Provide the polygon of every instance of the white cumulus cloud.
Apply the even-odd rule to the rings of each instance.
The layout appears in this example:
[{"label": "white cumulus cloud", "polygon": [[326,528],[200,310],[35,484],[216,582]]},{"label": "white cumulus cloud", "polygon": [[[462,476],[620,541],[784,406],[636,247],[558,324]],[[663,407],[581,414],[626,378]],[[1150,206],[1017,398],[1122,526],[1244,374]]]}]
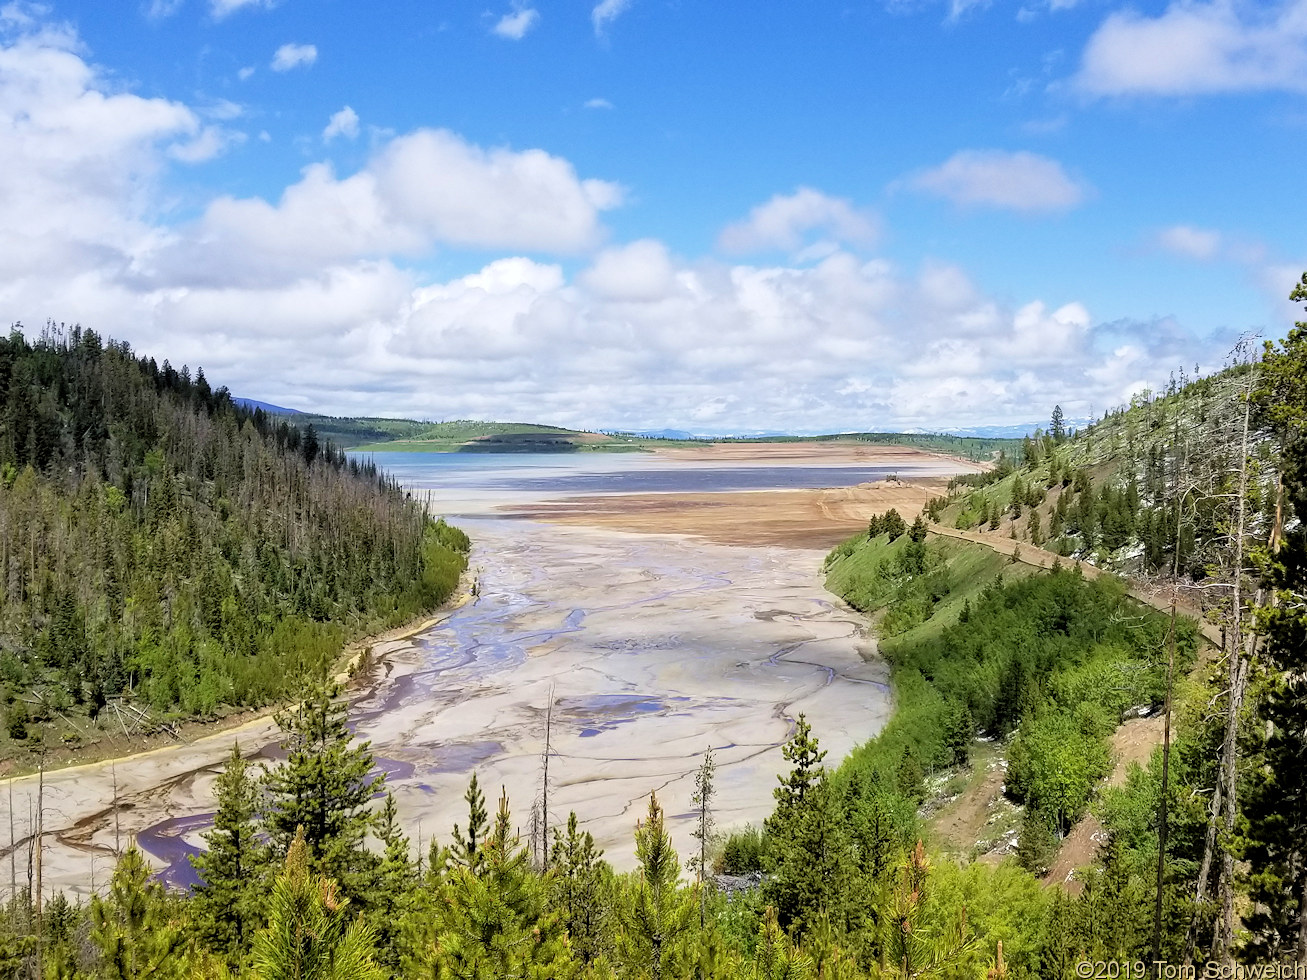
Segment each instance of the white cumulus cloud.
[{"label": "white cumulus cloud", "polygon": [[275,4],[276,0],[210,0],[210,13],[216,19],[221,19],[239,10],[246,8],[256,8],[271,9]]},{"label": "white cumulus cloud", "polygon": [[209,278],[231,280],[253,275],[263,281],[291,278],[328,263],[390,254],[419,255],[441,245],[572,253],[595,247],[604,237],[599,214],[621,202],[621,188],[605,181],[579,178],[569,162],[540,150],[482,149],[445,130],[421,130],[393,139],[378,150],[361,170],[341,178],[324,162],[306,167],[300,180],[286,188],[275,204],[259,198],[220,197],[210,204],[194,229],[158,252],[152,270],[160,281],[173,281],[188,268],[204,267]]},{"label": "white cumulus cloud", "polygon": [[270,64],[271,70],[279,72],[286,72],[299,67],[309,67],[316,61],[318,54],[316,46],[311,44],[286,43],[278,48]]},{"label": "white cumulus cloud", "polygon": [[1164,229],[1157,234],[1157,244],[1164,250],[1180,256],[1203,261],[1210,260],[1216,257],[1222,248],[1223,236],[1218,231],[1186,225],[1178,225]]},{"label": "white cumulus cloud", "polygon": [[606,32],[608,26],[630,7],[632,0],[600,0],[592,9],[591,16],[593,27],[596,35],[602,37]]},{"label": "white cumulus cloud", "polygon": [[675,267],[664,244],[655,240],[645,239],[599,253],[591,267],[581,274],[579,282],[594,295],[610,300],[640,301],[649,302],[664,299],[675,291]]},{"label": "white cumulus cloud", "polygon": [[539,12],[528,6],[520,6],[515,8],[510,12],[505,14],[493,25],[492,32],[498,36],[513,40],[521,40],[531,30],[535,27],[540,18]]},{"label": "white cumulus cloud", "polygon": [[964,150],[955,154],[939,166],[920,172],[908,179],[908,186],[946,199],[962,207],[986,207],[1032,213],[1065,211],[1074,208],[1084,200],[1087,189],[1069,176],[1058,161],[1033,153],[990,150]]},{"label": "white cumulus cloud", "polygon": [[764,203],[753,208],[745,219],[727,226],[719,236],[718,246],[725,251],[736,253],[772,250],[795,250],[802,246],[808,233],[816,231],[835,241],[854,244],[871,244],[877,236],[879,222],[871,212],[854,207],[848,200],[832,197],[811,188],[801,187],[789,195],[776,195]]},{"label": "white cumulus cloud", "polygon": [[357,114],[350,106],[346,105],[330,117],[328,124],[324,129],[322,136],[323,140],[328,142],[337,137],[342,136],[348,139],[356,139],[359,133],[359,118]]},{"label": "white cumulus cloud", "polygon": [[140,215],[137,189],[166,167],[169,150],[186,156],[203,130],[196,112],[178,102],[115,91],[81,55],[79,39],[63,30],[9,20],[10,26],[30,28],[0,48],[0,145],[4,145],[4,166],[0,168],[0,211],[6,231],[0,241],[0,300],[54,267],[85,274],[105,263],[126,267],[155,235]]},{"label": "white cumulus cloud", "polygon": [[1231,0],[1177,0],[1155,17],[1129,9],[1113,12],[1094,33],[1085,48],[1076,82],[1081,91],[1100,96],[1148,95],[1173,96],[1240,91],[1272,90],[1307,91],[1307,3],[1302,0],[1261,4]]},{"label": "white cumulus cloud", "polygon": [[223,154],[231,146],[244,142],[246,138],[244,133],[224,127],[213,125],[205,127],[190,140],[174,144],[169,150],[169,156],[181,162],[193,164],[206,162]]}]

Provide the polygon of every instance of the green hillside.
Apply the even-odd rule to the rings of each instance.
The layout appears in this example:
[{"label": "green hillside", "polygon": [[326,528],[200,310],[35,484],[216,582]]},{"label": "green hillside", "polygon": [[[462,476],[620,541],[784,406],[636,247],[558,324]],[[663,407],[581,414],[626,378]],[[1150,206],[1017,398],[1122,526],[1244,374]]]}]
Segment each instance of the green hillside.
[{"label": "green hillside", "polygon": [[[1233,481],[1237,480],[1244,432],[1244,401],[1255,378],[1247,365],[1189,383],[1177,383],[1160,395],[1146,394],[1076,433],[1040,432],[988,473],[955,478],[949,498],[932,504],[930,517],[945,525],[1016,539],[1133,575],[1158,575],[1177,567],[1193,581],[1205,578],[1228,558],[1228,526],[1234,515]],[[1275,442],[1251,410],[1247,437],[1248,481],[1246,500],[1247,532],[1266,537],[1274,516],[1277,472]]]},{"label": "green hillside", "polygon": [[103,341],[92,331],[75,330],[29,343],[17,332],[0,341],[0,681],[7,737],[0,747],[6,753],[91,742],[120,727],[119,707],[163,719],[201,717],[278,701],[333,664],[346,640],[407,621],[449,598],[465,564],[467,541],[461,532],[431,520],[406,492],[370,464],[351,458],[313,433],[234,405],[225,387],[214,390],[204,376],[135,356],[125,344]]},{"label": "green hillside", "polygon": [[1012,456],[1019,452],[1023,440],[928,434],[877,432],[849,433],[809,436],[773,436],[732,438],[671,439],[616,432],[589,432],[528,423],[470,421],[425,422],[378,418],[348,418],[299,413],[280,417],[303,430],[312,425],[318,437],[345,448],[363,452],[640,452],[658,448],[715,443],[839,443],[885,445],[916,448],[982,462],[994,461],[1001,454]]}]

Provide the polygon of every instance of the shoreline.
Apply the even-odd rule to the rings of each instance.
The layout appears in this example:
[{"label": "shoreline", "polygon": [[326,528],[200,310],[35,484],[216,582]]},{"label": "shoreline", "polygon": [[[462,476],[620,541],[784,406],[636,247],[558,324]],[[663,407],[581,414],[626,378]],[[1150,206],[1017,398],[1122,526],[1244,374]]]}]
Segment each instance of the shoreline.
[{"label": "shoreline", "polygon": [[[140,743],[121,752],[94,750],[109,747],[118,736],[112,735],[77,750],[69,750],[68,757],[51,759],[48,753],[44,773],[65,772],[149,757],[164,752],[202,745],[210,740],[232,736],[267,723],[291,702],[283,703],[236,711],[212,721],[189,720],[180,722],[174,727],[182,734],[179,738],[157,731],[141,738]],[[332,676],[352,702],[366,687],[365,675],[369,667],[383,664],[390,650],[373,657],[373,650],[380,645],[397,644],[439,624],[475,597],[476,577],[465,571],[454,594],[443,604],[404,624],[354,639],[345,644],[336,663],[340,669]],[[19,785],[38,776],[42,767],[18,768],[0,776],[0,786]]]}]

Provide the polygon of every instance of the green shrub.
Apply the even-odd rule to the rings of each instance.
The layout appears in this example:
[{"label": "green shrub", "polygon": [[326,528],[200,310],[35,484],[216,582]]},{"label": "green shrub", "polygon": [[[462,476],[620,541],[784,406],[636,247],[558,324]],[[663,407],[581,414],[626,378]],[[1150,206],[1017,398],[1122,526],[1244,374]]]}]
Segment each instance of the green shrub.
[{"label": "green shrub", "polygon": [[718,871],[725,874],[738,875],[764,870],[767,853],[767,836],[757,827],[750,826],[727,837],[718,860]]}]

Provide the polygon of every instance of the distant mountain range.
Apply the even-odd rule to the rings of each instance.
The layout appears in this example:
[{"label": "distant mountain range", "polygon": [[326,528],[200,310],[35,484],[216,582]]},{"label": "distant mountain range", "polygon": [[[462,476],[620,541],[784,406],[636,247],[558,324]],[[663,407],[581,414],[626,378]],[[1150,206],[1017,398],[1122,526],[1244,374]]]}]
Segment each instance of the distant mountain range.
[{"label": "distant mountain range", "polygon": [[298,410],[275,405],[254,399],[235,397],[231,399],[239,406],[249,409],[261,409],[268,414],[293,415],[304,414]]},{"label": "distant mountain range", "polygon": [[[902,431],[915,434],[943,434],[970,437],[993,438],[1020,438],[1033,434],[1036,429],[1048,430],[1049,420],[1013,424],[966,427],[954,427],[939,429],[911,428]],[[1064,423],[1068,431],[1080,429],[1092,424],[1096,420],[1088,418],[1066,418]]]}]

